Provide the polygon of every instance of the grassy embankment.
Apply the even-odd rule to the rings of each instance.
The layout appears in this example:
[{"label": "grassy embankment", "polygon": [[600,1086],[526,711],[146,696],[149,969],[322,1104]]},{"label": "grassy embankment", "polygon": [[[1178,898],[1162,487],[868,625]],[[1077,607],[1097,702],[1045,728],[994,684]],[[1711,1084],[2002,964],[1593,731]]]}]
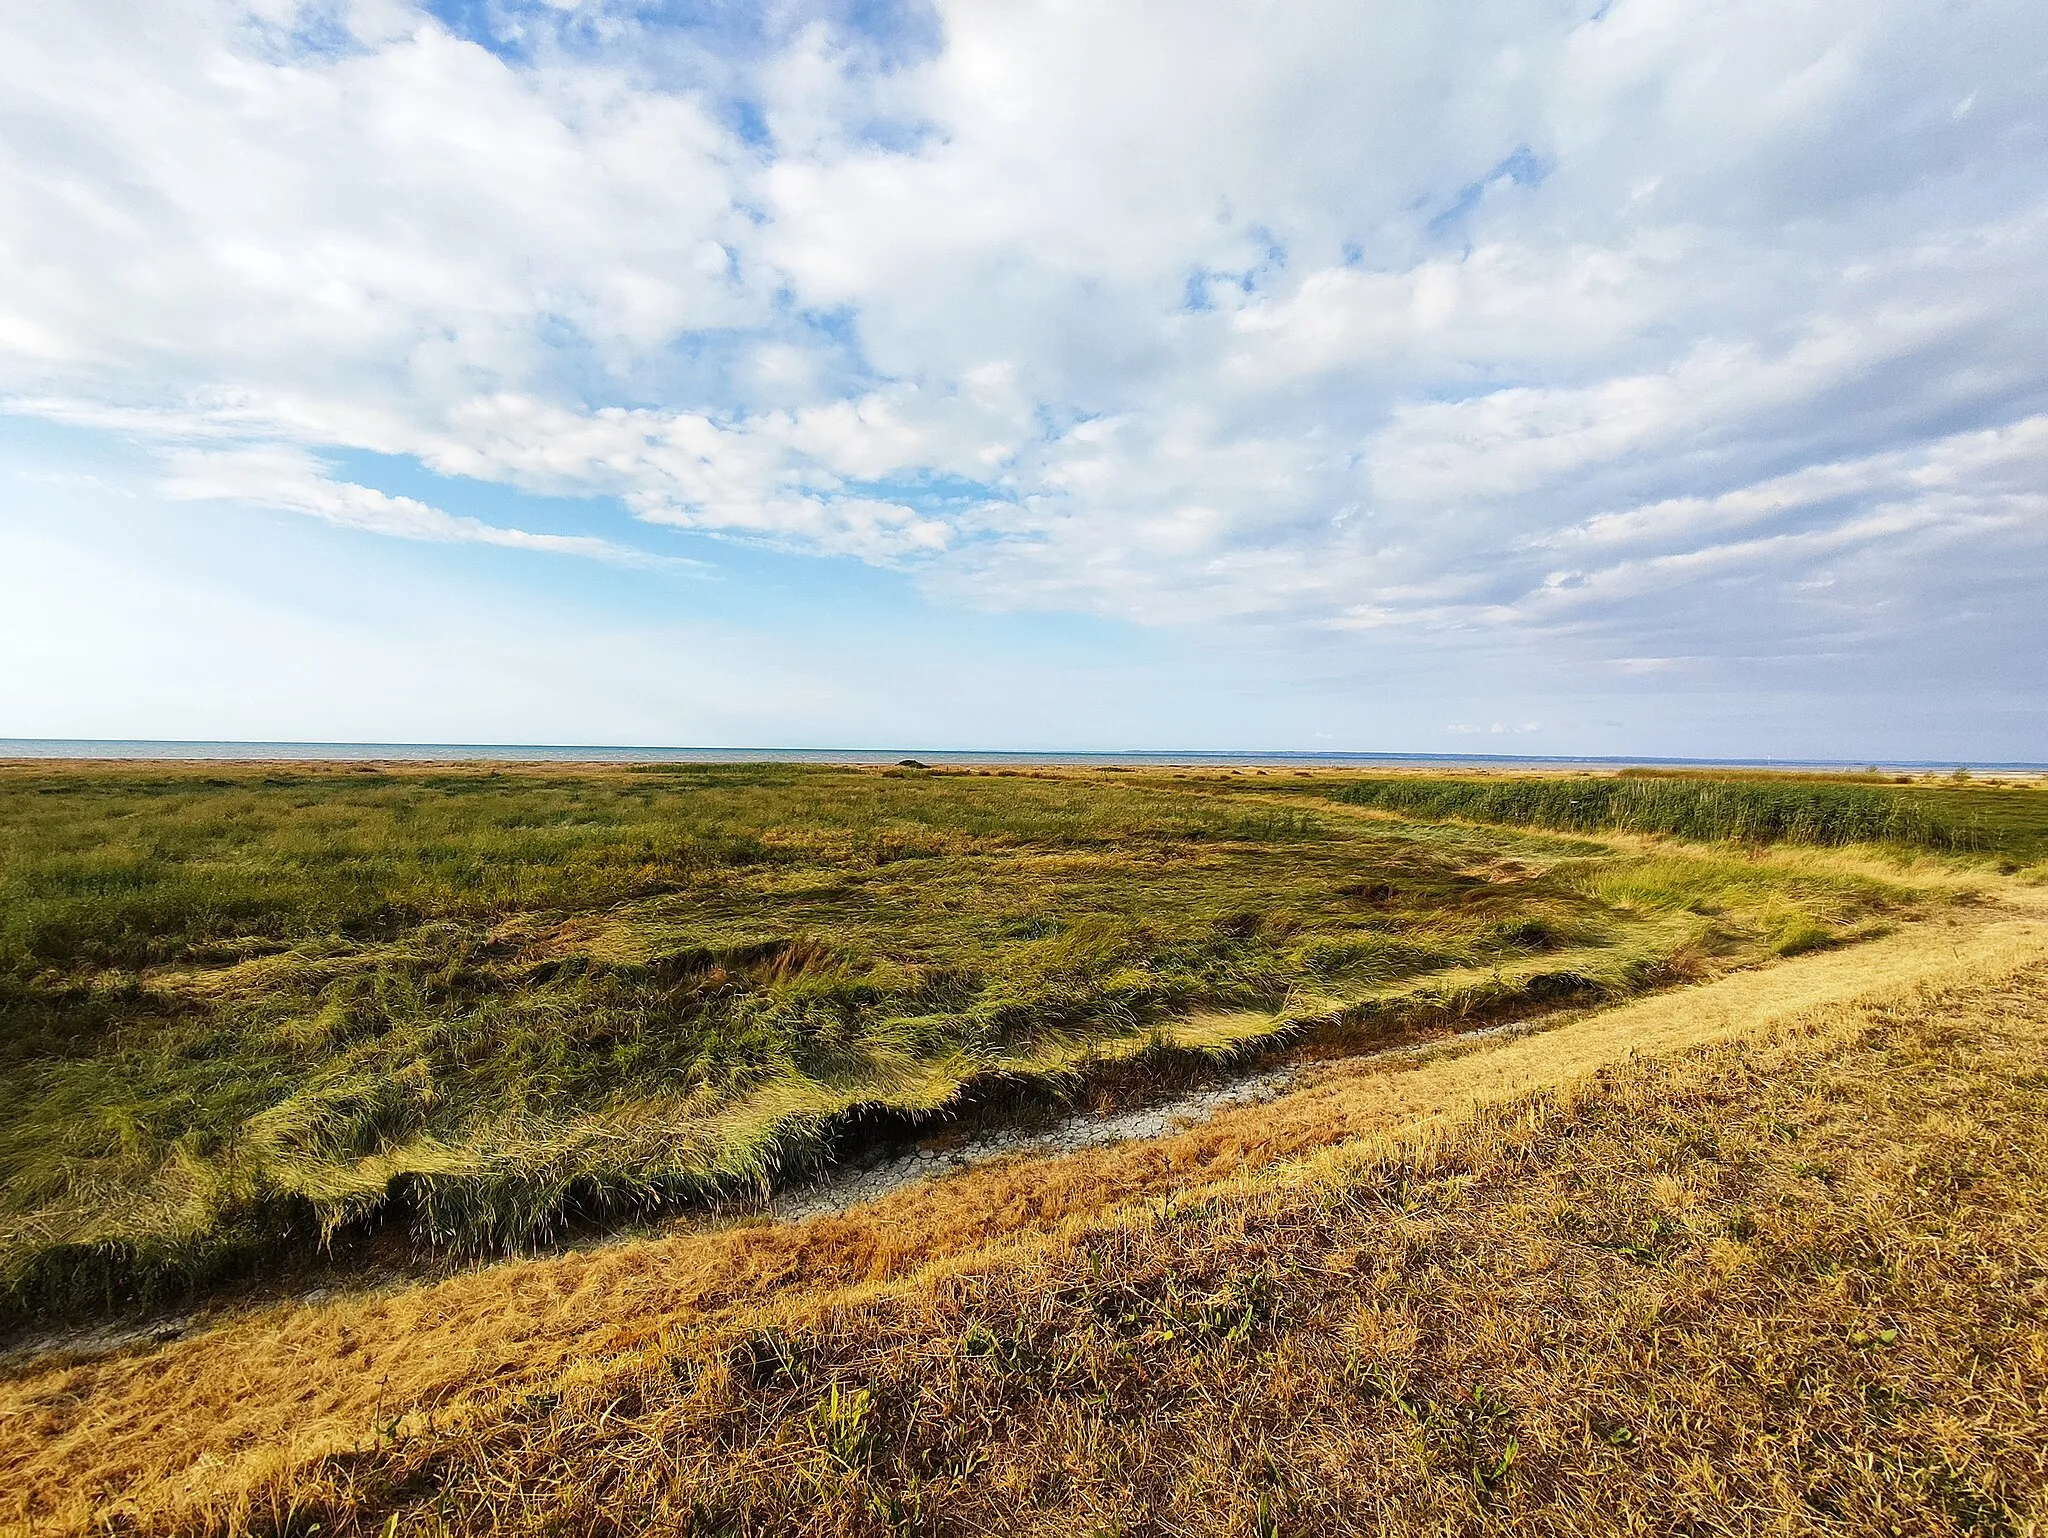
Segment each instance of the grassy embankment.
[{"label": "grassy embankment", "polygon": [[[1073,1082],[1093,1065],[1163,1052],[1230,1054],[1307,1026],[1364,1037],[1425,1020],[1607,994],[1868,932],[1917,901],[1915,881],[1830,863],[1462,827],[1425,820],[1472,809],[1432,805],[1394,820],[1274,795],[1282,787],[1328,791],[1327,778],[895,774],[775,766],[532,771],[15,766],[0,775],[0,1287],[15,1315],[172,1293],[361,1223],[399,1216],[425,1244],[478,1252],[696,1197],[747,1190],[817,1161],[855,1108],[926,1114],[975,1086]],[[1920,849],[1960,847],[1900,825],[1885,837]]]},{"label": "grassy embankment", "polygon": [[340,1516],[363,1494],[419,1481],[438,1495],[372,1499],[449,1531],[593,1524],[619,1531],[802,1533],[1045,1531],[1169,1531],[1416,1534],[1483,1526],[1531,1532],[2035,1533],[2048,1519],[2048,1140],[2048,990],[2039,978],[1866,1016],[1844,1040],[1627,1067],[1600,1083],[1497,1107],[1429,1138],[1354,1151],[1310,1185],[1169,1205],[1157,1221],[1109,1227],[1031,1267],[953,1285],[625,1373],[568,1409],[546,1404],[477,1438],[437,1437],[333,1467]]},{"label": "grassy embankment", "polygon": [[414,1288],[272,1310],[199,1337],[83,1361],[44,1361],[0,1380],[0,1519],[37,1532],[929,1534],[1665,1533],[2035,1534],[2048,1514],[2048,973],[2048,907],[2039,888],[2009,884],[1875,941],[1576,1016],[1529,1037],[1446,1043],[1426,1056],[1326,1064],[1287,1097],[1141,1147],[973,1170],[839,1218],[694,1233],[504,1265]]}]

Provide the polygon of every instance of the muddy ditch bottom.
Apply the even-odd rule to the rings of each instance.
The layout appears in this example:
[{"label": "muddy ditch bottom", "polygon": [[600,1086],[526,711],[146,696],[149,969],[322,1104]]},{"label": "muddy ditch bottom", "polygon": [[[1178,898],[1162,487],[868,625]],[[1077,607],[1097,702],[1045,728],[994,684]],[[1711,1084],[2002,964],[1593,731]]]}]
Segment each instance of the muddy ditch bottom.
[{"label": "muddy ditch bottom", "polygon": [[1545,1030],[1577,1011],[1562,1011],[1327,1060],[1294,1061],[1127,1110],[1070,1113],[1049,1129],[993,1129],[954,1141],[932,1138],[909,1152],[855,1158],[829,1167],[814,1178],[781,1188],[765,1204],[765,1215],[779,1221],[797,1222],[841,1213],[905,1189],[1006,1158],[1054,1158],[1129,1141],[1144,1141],[1195,1128],[1224,1110],[1273,1101],[1310,1074],[1426,1055],[1485,1040]]},{"label": "muddy ditch bottom", "polygon": [[[1568,1008],[1341,1056],[1300,1058],[1127,1108],[1067,1111],[1038,1126],[938,1132],[911,1145],[872,1145],[764,1198],[718,1204],[717,1211],[605,1226],[549,1245],[539,1253],[559,1254],[633,1243],[740,1222],[797,1222],[845,1212],[899,1191],[1006,1159],[1055,1159],[1080,1151],[1166,1136],[1199,1126],[1223,1110],[1273,1101],[1310,1077],[1468,1048],[1473,1043],[1543,1031],[1587,1011]],[[81,1361],[212,1332],[267,1310],[387,1293],[504,1263],[512,1256],[434,1266],[403,1263],[383,1244],[379,1261],[330,1262],[305,1281],[254,1282],[194,1308],[57,1326],[0,1342],[0,1373],[15,1374],[55,1357]]]}]

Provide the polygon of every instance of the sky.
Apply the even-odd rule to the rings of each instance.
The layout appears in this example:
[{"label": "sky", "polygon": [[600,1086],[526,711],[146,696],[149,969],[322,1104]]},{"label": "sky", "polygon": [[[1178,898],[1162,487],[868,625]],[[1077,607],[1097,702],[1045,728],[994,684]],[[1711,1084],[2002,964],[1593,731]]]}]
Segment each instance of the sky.
[{"label": "sky", "polygon": [[2037,0],[1274,0],[817,0],[799,5],[700,0],[72,0],[0,13],[0,736],[998,749],[1349,751],[2048,761],[2048,13]]}]

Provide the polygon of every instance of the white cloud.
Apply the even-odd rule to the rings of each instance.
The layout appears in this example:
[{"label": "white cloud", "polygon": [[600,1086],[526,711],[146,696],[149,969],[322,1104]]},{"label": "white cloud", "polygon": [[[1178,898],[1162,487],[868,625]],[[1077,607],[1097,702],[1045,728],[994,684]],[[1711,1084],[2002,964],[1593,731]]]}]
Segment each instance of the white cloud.
[{"label": "white cloud", "polygon": [[2026,498],[2040,484],[2038,472],[2048,457],[2048,416],[2033,416],[2004,428],[1957,434],[1913,449],[1815,465],[1711,497],[1674,498],[1622,511],[1604,513],[1531,542],[1559,551],[1687,545],[1733,530],[1746,529],[1813,509],[1835,505],[1894,505],[1943,499],[1953,506],[1960,498],[1978,506],[2008,505],[2014,497]]},{"label": "white cloud", "polygon": [[0,240],[0,392],[9,410],[157,444],[175,495],[238,498],[386,534],[619,558],[622,540],[521,533],[333,477],[323,457],[360,449],[537,492],[616,496],[642,521],[916,570],[935,593],[984,607],[1063,608],[1163,623],[1279,626],[1315,645],[1582,646],[1625,672],[1650,659],[1908,637],[1975,580],[2000,647],[2019,644],[2012,593],[2048,582],[2038,487],[2048,483],[2048,127],[2040,106],[2048,22],[2021,0],[1936,12],[1905,0],[1580,6],[1149,3],[1109,9],[948,0],[908,43],[778,10],[740,45],[607,10],[592,18],[504,0],[510,45],[459,36],[416,5],[166,0],[142,17],[110,0],[23,9],[0,27],[0,195],[17,214]]},{"label": "white cloud", "polygon": [[441,543],[472,543],[588,557],[633,565],[654,564],[657,559],[600,538],[543,534],[492,525],[472,517],[453,515],[418,500],[331,478],[328,467],[302,449],[271,445],[223,450],[176,450],[164,456],[167,473],[156,489],[172,501],[222,500],[314,517],[334,525],[407,539]]}]

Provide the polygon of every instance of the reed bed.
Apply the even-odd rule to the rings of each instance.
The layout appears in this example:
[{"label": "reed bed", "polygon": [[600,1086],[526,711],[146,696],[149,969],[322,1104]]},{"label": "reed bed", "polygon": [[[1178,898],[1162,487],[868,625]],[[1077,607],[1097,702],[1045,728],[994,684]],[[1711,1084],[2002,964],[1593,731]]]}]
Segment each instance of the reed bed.
[{"label": "reed bed", "polygon": [[1587,833],[1610,831],[1668,835],[1694,841],[1827,846],[1870,844],[1953,853],[2017,856],[2023,862],[2048,854],[2048,796],[2035,789],[1877,784],[1795,778],[1625,774],[1459,777],[1390,776],[1356,780],[1328,792],[1338,801],[1418,816]]}]

